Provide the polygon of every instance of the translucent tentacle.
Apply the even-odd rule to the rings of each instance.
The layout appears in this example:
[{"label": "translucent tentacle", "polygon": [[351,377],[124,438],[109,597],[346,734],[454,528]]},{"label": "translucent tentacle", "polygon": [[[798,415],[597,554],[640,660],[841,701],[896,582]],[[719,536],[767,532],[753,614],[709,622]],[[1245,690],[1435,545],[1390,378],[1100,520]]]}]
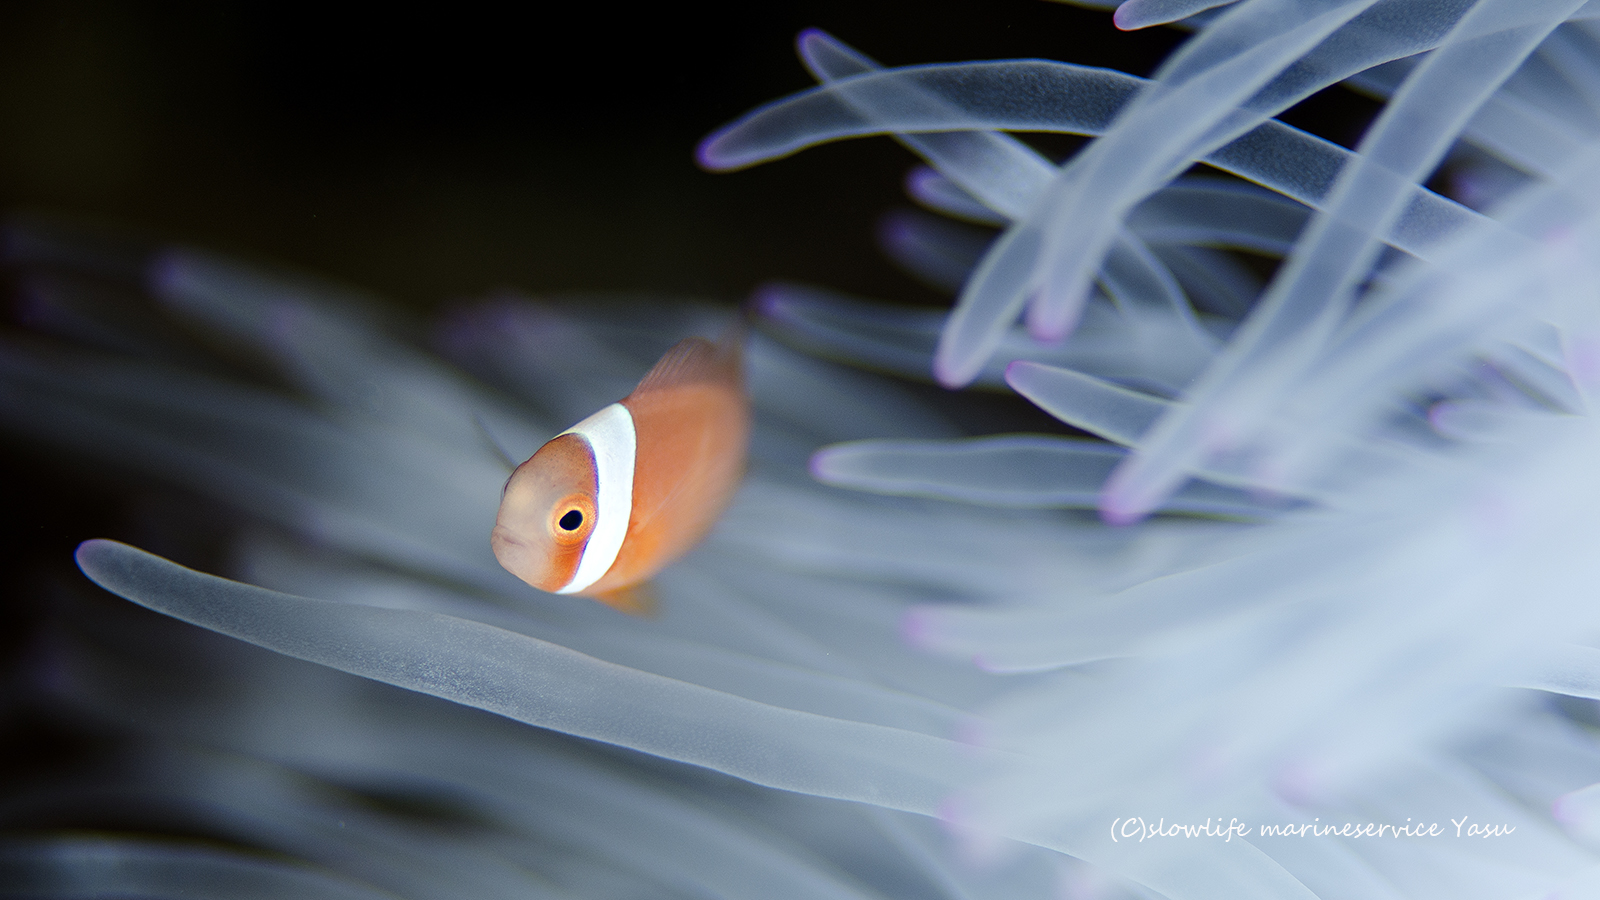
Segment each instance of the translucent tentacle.
[{"label": "translucent tentacle", "polygon": [[1175,22],[1203,11],[1231,4],[1236,0],[1126,0],[1116,7],[1113,20],[1117,27],[1124,30],[1136,30]]},{"label": "translucent tentacle", "polygon": [[309,900],[396,900],[393,894],[302,866],[219,849],[148,840],[79,838],[8,840],[0,843],[0,891],[11,896],[66,900],[88,896],[222,896],[251,900],[270,900],[287,896],[303,897]]},{"label": "translucent tentacle", "polygon": [[[701,159],[714,169],[738,168],[776,159],[822,142],[871,135],[972,130],[1032,130],[1094,135],[1103,133],[1117,113],[1146,81],[1114,71],[1034,60],[907,67],[852,76],[760,108],[713,134],[701,145]],[[1317,209],[1351,151],[1278,122],[1270,120],[1205,156],[1204,161]],[[1427,247],[1468,223],[1487,223],[1483,216],[1414,184],[1408,210],[1386,240],[1414,255],[1427,257]],[[973,191],[971,184],[951,179],[1007,219],[1019,217],[1047,186],[1055,170],[1043,163],[1007,173],[1017,181],[1003,188],[1023,199],[1015,203],[998,200],[1002,185]],[[942,105],[912,105],[901,100],[907,93],[937,95]]]},{"label": "translucent tentacle", "polygon": [[[287,595],[198,573],[114,541],[90,541],[81,547],[77,558],[85,573],[112,592],[173,616],[292,655],[548,728],[701,765],[760,783],[825,796],[845,797],[923,813],[933,812],[961,768],[950,742],[912,733],[786,710],[604,662],[569,649],[468,620],[428,613],[334,604]],[[704,724],[694,737],[660,719],[697,715]],[[602,705],[585,701],[598,692],[612,698]],[[834,756],[835,765],[817,763]]]},{"label": "translucent tentacle", "polygon": [[[1342,174],[1329,203],[1343,213],[1318,217],[1265,298],[1213,368],[1194,389],[1194,405],[1160,423],[1148,446],[1122,466],[1107,486],[1104,510],[1115,519],[1134,518],[1150,503],[1180,482],[1184,468],[1241,440],[1272,402],[1263,394],[1264,376],[1288,385],[1346,312],[1357,280],[1376,256],[1370,234],[1379,233],[1400,214],[1407,185],[1420,179],[1437,162],[1471,114],[1530,51],[1579,4],[1574,0],[1555,0],[1535,5],[1484,0],[1416,71],[1362,142],[1363,156]],[[1236,395],[1227,402],[1226,425],[1217,421],[1220,398],[1241,392],[1247,376],[1252,398]]]},{"label": "translucent tentacle", "polygon": [[[1028,508],[1095,508],[1102,482],[1125,451],[1103,443],[1052,437],[1023,435],[940,442],[868,441],[824,447],[812,459],[812,471],[821,482],[882,494],[936,498],[997,507]],[[1171,498],[1164,511],[1253,518],[1273,513],[1275,508],[1235,489],[1197,483]]]}]

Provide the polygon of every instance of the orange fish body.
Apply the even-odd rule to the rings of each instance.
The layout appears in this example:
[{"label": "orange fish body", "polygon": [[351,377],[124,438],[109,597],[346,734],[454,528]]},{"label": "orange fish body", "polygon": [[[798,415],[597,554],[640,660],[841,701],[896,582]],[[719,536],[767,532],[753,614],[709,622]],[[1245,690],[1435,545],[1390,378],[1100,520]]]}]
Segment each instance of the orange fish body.
[{"label": "orange fish body", "polygon": [[590,596],[627,611],[638,612],[643,604],[635,589],[699,542],[730,502],[743,473],[750,426],[749,402],[744,392],[739,347],[743,332],[736,332],[719,344],[693,337],[674,346],[625,399],[604,408],[547,443],[515,470],[508,481],[490,543],[502,566],[532,586],[547,591]]}]

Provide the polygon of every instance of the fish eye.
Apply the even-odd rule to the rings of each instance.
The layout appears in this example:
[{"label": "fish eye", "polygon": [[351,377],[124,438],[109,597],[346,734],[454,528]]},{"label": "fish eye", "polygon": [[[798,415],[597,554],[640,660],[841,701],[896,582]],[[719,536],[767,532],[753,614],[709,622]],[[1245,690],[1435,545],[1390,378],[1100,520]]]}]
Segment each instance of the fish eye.
[{"label": "fish eye", "polygon": [[575,492],[564,497],[558,502],[551,505],[546,527],[550,536],[560,546],[571,546],[579,544],[586,540],[595,523],[596,512],[593,500],[582,492]]}]

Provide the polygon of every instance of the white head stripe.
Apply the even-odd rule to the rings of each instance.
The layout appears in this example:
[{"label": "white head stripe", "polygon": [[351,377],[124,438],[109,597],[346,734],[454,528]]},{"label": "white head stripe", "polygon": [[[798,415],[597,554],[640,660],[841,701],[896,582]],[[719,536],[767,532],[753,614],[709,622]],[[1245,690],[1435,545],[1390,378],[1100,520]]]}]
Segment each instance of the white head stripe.
[{"label": "white head stripe", "polygon": [[579,566],[572,580],[557,592],[564,594],[582,591],[597,581],[613,566],[626,536],[631,514],[637,438],[631,413],[618,402],[599,410],[562,434],[578,434],[588,442],[595,462],[597,490],[596,522],[580,558]]}]

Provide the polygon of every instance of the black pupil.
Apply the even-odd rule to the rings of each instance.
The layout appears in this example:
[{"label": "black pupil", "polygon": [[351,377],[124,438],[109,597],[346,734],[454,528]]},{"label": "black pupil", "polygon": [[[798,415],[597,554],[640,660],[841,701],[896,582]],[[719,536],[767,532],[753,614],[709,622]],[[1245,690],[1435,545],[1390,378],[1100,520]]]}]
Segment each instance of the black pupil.
[{"label": "black pupil", "polygon": [[560,527],[568,531],[573,531],[578,529],[583,523],[583,515],[579,510],[573,509],[564,514],[559,521]]}]

